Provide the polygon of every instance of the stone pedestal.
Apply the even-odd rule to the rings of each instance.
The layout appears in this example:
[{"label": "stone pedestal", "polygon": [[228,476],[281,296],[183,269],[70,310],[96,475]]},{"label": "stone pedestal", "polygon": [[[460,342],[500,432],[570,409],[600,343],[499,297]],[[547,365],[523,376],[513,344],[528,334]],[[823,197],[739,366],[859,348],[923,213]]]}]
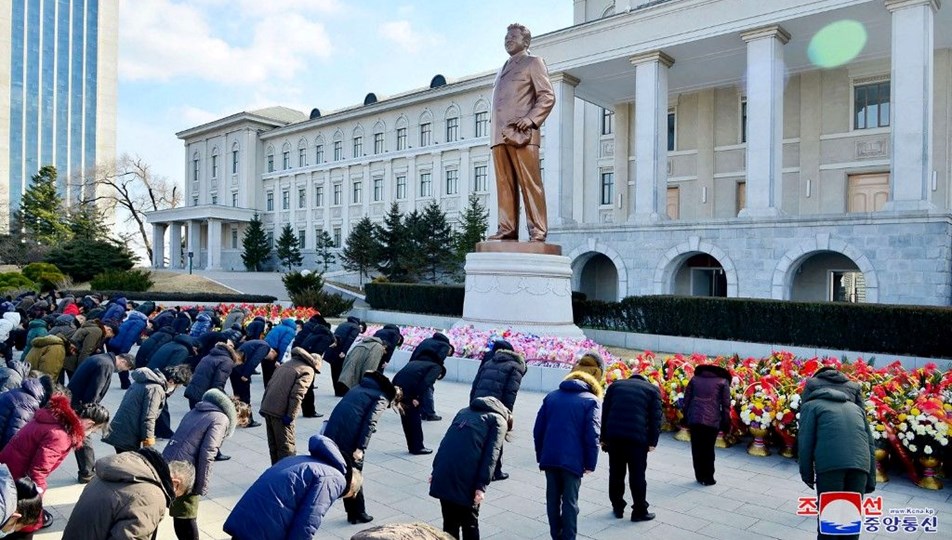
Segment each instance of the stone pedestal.
[{"label": "stone pedestal", "polygon": [[517,331],[541,335],[581,338],[585,335],[573,322],[571,299],[571,262],[569,258],[556,254],[545,254],[556,250],[560,253],[560,247],[551,244],[514,242],[485,242],[477,245],[477,252],[468,254],[465,267],[466,277],[465,285],[466,291],[463,316],[455,326],[471,326],[483,330],[512,328]]}]

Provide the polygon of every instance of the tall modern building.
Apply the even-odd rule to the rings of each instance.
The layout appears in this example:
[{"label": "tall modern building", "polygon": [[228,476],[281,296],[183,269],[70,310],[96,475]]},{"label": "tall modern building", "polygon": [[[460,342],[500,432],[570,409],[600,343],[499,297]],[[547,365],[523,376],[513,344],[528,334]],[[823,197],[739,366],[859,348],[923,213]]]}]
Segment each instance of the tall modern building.
[{"label": "tall modern building", "polygon": [[6,0],[0,3],[0,231],[5,231],[32,177],[42,166],[53,165],[58,169],[63,197],[79,195],[66,184],[68,178],[98,163],[115,160],[118,26],[118,0]]}]

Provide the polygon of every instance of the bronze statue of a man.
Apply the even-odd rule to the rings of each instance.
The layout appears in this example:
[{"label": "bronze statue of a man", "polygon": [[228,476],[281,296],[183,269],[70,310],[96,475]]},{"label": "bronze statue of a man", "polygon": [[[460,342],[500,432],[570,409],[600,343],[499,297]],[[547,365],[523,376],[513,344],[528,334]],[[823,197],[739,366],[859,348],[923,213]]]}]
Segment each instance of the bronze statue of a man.
[{"label": "bronze statue of a man", "polygon": [[555,97],[543,59],[527,54],[531,38],[529,30],[521,24],[510,24],[507,29],[505,48],[510,57],[496,77],[493,94],[491,147],[498,195],[498,230],[488,240],[518,240],[519,192],[521,190],[526,212],[530,242],[544,242],[548,232],[545,196],[539,158],[540,127],[555,104]]}]

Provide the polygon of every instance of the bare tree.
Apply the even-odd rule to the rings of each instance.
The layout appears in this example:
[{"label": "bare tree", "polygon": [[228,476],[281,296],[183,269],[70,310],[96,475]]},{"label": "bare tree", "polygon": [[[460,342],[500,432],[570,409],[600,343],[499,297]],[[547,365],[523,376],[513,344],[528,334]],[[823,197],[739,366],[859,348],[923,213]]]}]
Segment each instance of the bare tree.
[{"label": "bare tree", "polygon": [[175,207],[180,204],[182,197],[179,187],[164,177],[154,174],[150,165],[138,155],[123,154],[114,165],[99,165],[71,179],[71,190],[75,195],[75,199],[85,203],[93,202],[105,209],[115,211],[119,210],[129,215],[148,254],[148,261],[152,259],[153,250],[145,213]]}]

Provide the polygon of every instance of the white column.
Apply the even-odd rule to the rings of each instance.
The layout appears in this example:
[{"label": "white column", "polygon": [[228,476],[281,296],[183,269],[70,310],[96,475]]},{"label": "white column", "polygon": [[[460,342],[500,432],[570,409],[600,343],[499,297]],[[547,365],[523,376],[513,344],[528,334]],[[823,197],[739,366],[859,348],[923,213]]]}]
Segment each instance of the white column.
[{"label": "white column", "polygon": [[543,179],[546,198],[547,220],[551,229],[576,224],[573,214],[574,155],[575,88],[579,84],[579,80],[565,73],[554,73],[549,76],[555,95],[555,103],[545,123],[545,134],[542,141],[542,155],[545,160]]},{"label": "white column", "polygon": [[746,189],[746,207],[738,215],[743,217],[761,217],[776,216],[781,213],[782,172],[783,105],[785,71],[783,45],[789,41],[790,35],[780,26],[771,26],[744,33],[740,36],[747,44],[747,110],[755,112],[747,116]]},{"label": "white column", "polygon": [[892,13],[891,82],[891,159],[890,198],[884,209],[893,211],[934,209],[930,201],[932,165],[933,93],[934,61],[934,16],[939,7],[938,0],[885,0],[885,6]]},{"label": "white column", "polygon": [[370,206],[373,190],[370,163],[368,162],[362,166],[362,173],[363,177],[361,189],[362,189],[361,197],[362,205],[362,211],[364,216],[371,217]]},{"label": "white column", "polygon": [[635,155],[636,159],[634,207],[628,221],[636,223],[648,223],[666,219],[667,157],[668,71],[675,60],[659,50],[631,57],[630,62],[636,69],[635,118]]},{"label": "white column", "polygon": [[[442,156],[442,152],[435,152],[431,154],[432,169],[431,172],[431,189],[432,197],[437,203],[441,203],[446,199],[445,188],[445,172],[443,168]],[[445,209],[445,205],[440,204],[441,208]]]},{"label": "white column", "polygon": [[459,199],[458,214],[460,218],[468,205],[469,196],[472,191],[474,178],[473,177],[473,167],[470,161],[470,148],[463,148],[460,152],[460,162],[458,176],[458,194]]},{"label": "white column", "polygon": [[152,225],[152,252],[153,256],[152,259],[153,268],[164,268],[164,237],[167,224],[163,223],[156,223]]},{"label": "white column", "polygon": [[208,219],[207,223],[208,233],[208,241],[207,262],[206,269],[211,270],[216,270],[221,269],[222,230],[222,222],[217,219]]},{"label": "white column", "polygon": [[341,217],[342,221],[341,234],[341,248],[347,240],[351,226],[350,221],[350,210],[352,194],[352,179],[350,173],[350,167],[346,166],[343,170],[342,191],[342,200]]},{"label": "white column", "polygon": [[408,203],[406,213],[410,213],[417,208],[417,199],[419,192],[418,186],[419,179],[417,178],[416,159],[416,155],[411,155],[407,157],[407,193]]},{"label": "white column", "polygon": [[[192,265],[193,269],[201,267],[201,222],[197,220],[190,220],[188,223],[188,231],[187,252],[193,253]],[[186,259],[186,267],[188,266],[188,262]]]},{"label": "white column", "polygon": [[170,268],[181,268],[182,264],[181,255],[181,241],[182,225],[178,222],[172,222],[170,225],[169,240],[169,250]]}]

